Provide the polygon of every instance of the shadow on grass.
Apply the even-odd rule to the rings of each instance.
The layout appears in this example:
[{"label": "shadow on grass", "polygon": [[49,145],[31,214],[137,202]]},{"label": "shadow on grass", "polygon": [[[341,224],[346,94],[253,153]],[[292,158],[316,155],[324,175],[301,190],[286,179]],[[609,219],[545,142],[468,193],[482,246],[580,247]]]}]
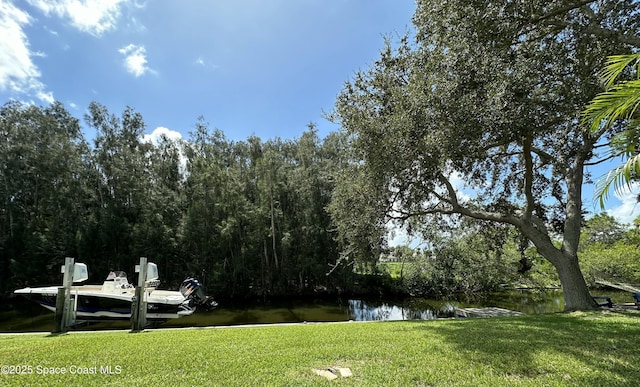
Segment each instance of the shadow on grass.
[{"label": "shadow on grass", "polygon": [[415,329],[424,329],[439,335],[456,349],[467,362],[490,368],[494,374],[502,375],[508,380],[515,382],[558,375],[563,379],[556,381],[567,385],[612,386],[637,386],[640,381],[640,318],[630,315],[631,323],[620,315],[576,314],[557,313],[541,316],[476,319],[452,321],[446,324],[423,326]]}]

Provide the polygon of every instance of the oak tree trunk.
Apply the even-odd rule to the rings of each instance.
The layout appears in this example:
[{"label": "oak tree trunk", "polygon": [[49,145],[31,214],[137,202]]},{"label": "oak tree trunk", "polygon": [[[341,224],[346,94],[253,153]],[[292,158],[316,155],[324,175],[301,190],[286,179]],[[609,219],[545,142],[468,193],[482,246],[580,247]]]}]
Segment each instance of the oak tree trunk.
[{"label": "oak tree trunk", "polygon": [[564,307],[565,311],[587,310],[595,308],[596,306],[587,286],[579,266],[578,259],[563,253],[563,259],[557,263],[552,262],[557,269],[563,292],[565,305]]}]

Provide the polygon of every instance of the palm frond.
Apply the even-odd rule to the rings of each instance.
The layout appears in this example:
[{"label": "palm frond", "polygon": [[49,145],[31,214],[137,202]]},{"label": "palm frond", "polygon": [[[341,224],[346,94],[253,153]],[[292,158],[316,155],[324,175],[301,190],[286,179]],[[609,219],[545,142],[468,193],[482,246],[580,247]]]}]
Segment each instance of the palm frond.
[{"label": "palm frond", "polygon": [[638,153],[638,145],[640,142],[640,134],[637,120],[634,120],[634,123],[630,123],[631,128],[623,131],[615,135],[611,140],[611,156],[619,156],[632,157]]},{"label": "palm frond", "polygon": [[630,157],[623,166],[619,166],[609,171],[605,178],[599,180],[596,184],[594,195],[599,201],[600,207],[604,210],[612,185],[614,190],[618,195],[622,194],[625,189],[631,189],[631,183],[633,178],[638,176],[638,172],[640,171],[640,154],[638,154],[633,157]]},{"label": "palm frond", "polygon": [[583,124],[591,123],[590,128],[592,132],[599,130],[602,124],[609,126],[619,119],[626,119],[633,115],[640,104],[640,80],[633,80],[613,85],[606,91],[597,95],[583,112],[582,116]]},{"label": "palm frond", "polygon": [[600,73],[600,78],[606,89],[609,89],[615,82],[621,73],[634,61],[634,67],[637,67],[640,63],[640,52],[635,54],[617,55],[609,56],[605,66]]},{"label": "palm frond", "polygon": [[600,206],[603,210],[605,208],[605,204],[608,199],[610,191],[612,185],[619,184],[624,178],[622,172],[622,167],[620,166],[609,171],[605,178],[603,178],[597,181],[594,193],[595,199],[596,197],[599,201]]},{"label": "palm frond", "polygon": [[[595,97],[582,113],[581,121],[582,125],[593,133],[603,129],[607,129],[615,122],[621,119],[627,120],[626,124],[628,129],[614,136],[611,142],[611,155],[619,155],[627,158],[627,162],[623,165],[615,168],[608,173],[606,177],[597,182],[594,196],[599,199],[600,205],[603,209],[611,188],[618,194],[625,188],[630,188],[631,181],[640,175],[640,155],[638,151],[638,142],[640,122],[634,115],[640,104],[640,53],[610,56],[605,67],[600,74],[600,79],[607,90]],[[619,81],[620,75],[630,66],[634,67],[636,79]]]}]

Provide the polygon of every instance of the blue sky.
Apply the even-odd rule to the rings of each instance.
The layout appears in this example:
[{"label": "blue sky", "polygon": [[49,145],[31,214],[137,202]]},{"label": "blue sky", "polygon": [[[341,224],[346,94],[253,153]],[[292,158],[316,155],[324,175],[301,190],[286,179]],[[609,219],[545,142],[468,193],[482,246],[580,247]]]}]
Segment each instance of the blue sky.
[{"label": "blue sky", "polygon": [[[0,60],[0,97],[31,100],[39,104],[58,99],[77,116],[83,115],[88,104],[94,100],[107,106],[111,112],[119,114],[127,104],[143,115],[149,131],[162,126],[187,136],[201,114],[211,126],[222,130],[230,139],[242,140],[253,134],[265,139],[276,137],[297,138],[311,121],[318,124],[321,136],[336,128],[322,118],[322,112],[331,110],[337,94],[358,69],[365,68],[376,59],[383,44],[383,35],[404,32],[415,9],[414,0],[192,0],[188,1],[64,0],[0,0],[4,12],[3,29],[7,29],[7,13],[23,34],[21,38],[0,32],[0,36],[13,36],[14,42],[1,44],[25,47],[29,55],[18,60]],[[7,87],[7,78],[17,83],[16,87]]]},{"label": "blue sky", "polygon": [[[321,117],[323,111],[330,111],[341,88],[359,69],[365,69],[378,58],[384,36],[402,34],[410,27],[415,5],[414,0],[197,0],[182,1],[107,0],[0,0],[0,103],[11,98],[45,105],[54,100],[62,101],[75,117],[82,117],[91,101],[102,103],[113,113],[120,114],[127,104],[143,115],[149,134],[162,132],[186,138],[200,116],[232,140],[243,140],[255,134],[263,139],[300,137],[309,122],[317,123],[321,137],[338,128]],[[629,222],[640,213],[640,205],[636,206],[633,195],[617,198],[612,194],[608,206],[611,213],[623,222]],[[591,201],[592,187],[585,186],[585,205],[592,213],[600,210]],[[598,178],[606,169],[593,171]]]}]

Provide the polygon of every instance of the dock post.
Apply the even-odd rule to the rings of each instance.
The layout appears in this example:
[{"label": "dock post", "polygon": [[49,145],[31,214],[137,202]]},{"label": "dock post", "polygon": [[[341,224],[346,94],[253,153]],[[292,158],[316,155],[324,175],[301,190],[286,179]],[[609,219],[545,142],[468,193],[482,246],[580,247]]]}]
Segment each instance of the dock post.
[{"label": "dock post", "polygon": [[53,333],[66,333],[66,327],[64,321],[64,314],[65,316],[64,310],[66,294],[65,286],[59,286],[56,299],[55,320],[55,325]]},{"label": "dock post", "polygon": [[56,299],[55,325],[55,329],[54,333],[65,333],[68,331],[68,327],[73,324],[74,317],[72,313],[72,307],[70,298],[71,294],[71,287],[73,283],[74,265],[74,258],[66,257],[65,260],[65,264],[61,269],[62,273],[64,273],[63,282],[63,286],[59,287]]},{"label": "dock post", "polygon": [[144,297],[145,293],[145,286],[147,274],[147,257],[140,257],[140,265],[136,265],[136,272],[138,272],[138,284],[135,290],[135,295],[132,304],[132,331],[135,332],[142,331],[146,324],[146,320],[147,302]]}]

